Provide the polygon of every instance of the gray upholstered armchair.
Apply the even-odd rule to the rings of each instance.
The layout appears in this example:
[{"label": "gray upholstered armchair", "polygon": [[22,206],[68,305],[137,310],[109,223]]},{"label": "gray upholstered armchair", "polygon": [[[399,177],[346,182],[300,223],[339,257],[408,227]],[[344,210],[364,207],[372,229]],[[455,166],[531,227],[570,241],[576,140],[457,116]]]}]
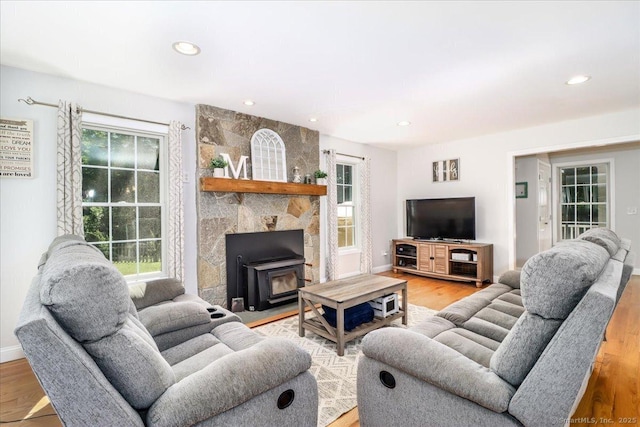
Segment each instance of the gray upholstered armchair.
[{"label": "gray upholstered armchair", "polygon": [[[15,332],[34,371],[64,425],[176,426],[201,425],[264,425],[315,426],[317,421],[317,383],[308,370],[311,363],[310,354],[286,340],[260,337],[223,309],[222,318],[210,320],[207,309],[187,304],[188,308],[164,307],[166,317],[146,316],[160,336],[170,334],[170,339],[163,341],[162,352],[139,318],[124,278],[97,249],[73,235],[55,239],[43,258],[37,275],[33,280]],[[209,330],[194,334],[194,327]],[[175,328],[181,322],[188,332]]]}]

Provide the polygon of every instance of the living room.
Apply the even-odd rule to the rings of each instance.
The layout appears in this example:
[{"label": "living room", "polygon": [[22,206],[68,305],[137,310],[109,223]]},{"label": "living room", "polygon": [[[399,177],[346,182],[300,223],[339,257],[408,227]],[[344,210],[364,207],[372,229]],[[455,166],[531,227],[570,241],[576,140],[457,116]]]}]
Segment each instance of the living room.
[{"label": "living room", "polygon": [[[575,64],[545,75],[545,82],[520,82],[514,76],[501,83],[507,71],[531,78],[537,71],[559,65],[549,59],[537,61],[533,51],[527,63],[511,62],[509,56],[495,58],[484,45],[482,54],[493,57],[494,73],[486,62],[469,61],[467,67],[449,70],[461,80],[447,86],[449,93],[434,84],[427,93],[419,92],[421,81],[411,72],[401,78],[415,77],[414,83],[385,82],[410,100],[414,91],[424,98],[440,98],[427,112],[412,115],[395,104],[386,110],[381,100],[372,106],[373,121],[390,120],[385,128],[372,130],[357,120],[366,99],[350,100],[339,110],[325,113],[327,122],[348,110],[349,101],[356,112],[349,123],[332,122],[331,127],[322,128],[323,117],[311,123],[307,116],[317,111],[306,111],[289,122],[281,104],[294,101],[299,94],[283,92],[268,100],[257,96],[259,78],[248,78],[247,88],[238,88],[234,99],[215,96],[223,82],[208,88],[209,71],[190,63],[169,49],[179,31],[166,31],[168,61],[180,62],[188,76],[198,71],[197,95],[182,95],[178,84],[172,96],[159,96],[166,93],[157,82],[143,93],[123,75],[114,78],[124,82],[120,85],[96,81],[69,71],[60,73],[49,63],[38,69],[39,59],[19,51],[20,25],[34,32],[30,19],[46,22],[44,10],[20,9],[15,2],[2,2],[2,62],[0,87],[2,117],[27,119],[34,122],[34,179],[0,179],[2,257],[0,354],[2,363],[23,357],[13,330],[40,256],[56,235],[56,134],[57,118],[55,109],[17,101],[29,97],[48,104],[68,99],[87,109],[166,123],[176,119],[187,127],[183,132],[184,281],[187,293],[198,294],[198,179],[201,173],[196,140],[197,127],[196,106],[202,104],[307,127],[319,132],[319,168],[325,167],[322,151],[334,149],[345,154],[371,159],[371,223],[372,271],[377,274],[392,269],[390,240],[405,236],[405,199],[472,196],[476,198],[476,240],[493,244],[494,281],[504,272],[516,266],[517,254],[516,163],[519,158],[545,153],[574,151],[576,156],[600,146],[599,158],[609,158],[622,149],[624,154],[615,166],[625,179],[615,179],[615,232],[633,242],[640,242],[639,216],[626,211],[640,204],[637,188],[640,181],[640,106],[638,72],[638,2],[613,2],[610,10],[604,4],[601,17],[586,14],[584,21],[602,23],[588,34],[616,44],[603,48],[611,53],[605,56],[595,42],[576,55]],[[448,159],[459,159],[460,177],[457,181],[433,182],[431,164]],[[294,9],[303,16],[317,12],[324,18],[357,12],[359,6],[345,2],[334,9],[306,9],[301,2]],[[347,276],[359,272],[359,253],[339,256],[339,276]],[[320,215],[319,282],[326,281],[325,219]],[[592,80],[573,88],[564,82],[576,72],[593,73]],[[282,16],[284,5],[273,5],[269,14],[264,6],[252,5],[248,13]],[[517,84],[530,85],[526,98],[508,99]],[[550,83],[558,86],[550,96],[540,100],[535,92]],[[481,76],[493,82],[478,90],[467,74]],[[406,18],[412,12],[408,5],[387,7]],[[361,86],[375,93],[376,75],[367,78]],[[175,20],[190,23],[193,17],[182,8]],[[243,9],[242,5],[228,5],[238,23]],[[482,98],[473,98],[474,105],[465,95],[480,90],[489,92]],[[569,55],[549,39],[543,47]],[[327,65],[325,79],[331,81],[339,71]],[[412,57],[421,44],[394,55]],[[556,16],[571,17],[571,9],[566,3]],[[332,51],[327,46],[323,59],[317,65],[328,64]],[[497,127],[498,119],[505,116],[513,125]],[[369,68],[369,57],[359,58],[359,66]],[[82,9],[90,17],[100,13],[100,9]],[[255,98],[255,106],[243,105],[243,99]],[[413,122],[408,126],[396,126],[401,119]],[[68,50],[69,62],[73,63],[76,51]],[[381,44],[387,36],[382,32],[375,40]],[[487,28],[499,25],[487,17]],[[163,70],[161,63],[144,69]],[[444,76],[434,74],[428,77],[436,82]],[[514,15],[515,3],[504,6]],[[342,58],[334,63],[343,66],[349,62]],[[620,27],[620,34],[612,35],[612,27]],[[583,34],[575,30],[574,44]],[[554,116],[545,113],[558,105]],[[297,25],[286,34],[302,30]],[[606,84],[597,72],[611,80]],[[418,125],[427,129],[418,135]],[[355,133],[358,128],[366,128],[362,134]],[[41,41],[46,46],[46,30]],[[318,104],[317,112],[327,108]],[[536,186],[529,184],[530,195]],[[588,64],[596,70],[583,69]],[[408,61],[407,68],[417,65]],[[551,83],[552,73],[558,80]],[[64,6],[74,11],[71,3]]]}]

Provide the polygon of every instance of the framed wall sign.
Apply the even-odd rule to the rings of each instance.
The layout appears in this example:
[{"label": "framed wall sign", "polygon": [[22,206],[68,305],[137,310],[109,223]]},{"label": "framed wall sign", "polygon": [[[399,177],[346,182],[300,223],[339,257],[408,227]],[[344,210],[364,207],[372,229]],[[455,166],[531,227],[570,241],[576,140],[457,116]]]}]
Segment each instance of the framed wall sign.
[{"label": "framed wall sign", "polygon": [[33,120],[13,119],[2,117],[0,120],[0,176],[4,178],[33,178]]},{"label": "framed wall sign", "polygon": [[433,178],[433,182],[455,181],[459,180],[460,172],[460,164],[459,159],[453,159],[451,160],[446,160],[433,162],[432,168]]},{"label": "framed wall sign", "polygon": [[528,196],[528,183],[526,182],[519,182],[515,184],[515,188],[516,198],[527,198]]}]

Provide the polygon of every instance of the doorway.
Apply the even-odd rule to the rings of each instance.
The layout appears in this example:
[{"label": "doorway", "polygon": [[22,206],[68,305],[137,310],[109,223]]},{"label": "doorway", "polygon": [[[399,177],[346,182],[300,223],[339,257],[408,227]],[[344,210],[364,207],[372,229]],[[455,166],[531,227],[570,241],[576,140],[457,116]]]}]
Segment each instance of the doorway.
[{"label": "doorway", "polygon": [[[596,162],[606,158],[615,158],[615,173],[611,175],[607,193],[610,197],[611,208],[607,210],[609,218],[609,227],[619,235],[633,241],[640,241],[640,218],[638,214],[640,203],[640,193],[635,183],[640,182],[640,136],[626,137],[553,147],[546,147],[542,153],[534,149],[509,153],[509,184],[510,211],[508,227],[512,240],[509,249],[509,268],[519,268],[526,262],[528,254],[534,254],[541,250],[540,244],[543,239],[539,237],[538,231],[545,225],[539,216],[534,214],[538,206],[531,201],[531,196],[527,199],[516,198],[516,185],[522,178],[522,162],[530,161],[529,194],[534,193],[534,182],[540,181],[539,177],[531,171],[537,168],[537,156],[545,156],[546,162],[551,164],[552,175],[555,173],[558,165],[578,162],[584,164]],[[557,185],[551,184],[550,195],[551,220],[549,225],[552,230],[551,245],[561,239],[557,225],[562,213],[558,207],[560,202]],[[522,209],[524,200],[529,200],[528,209]]]},{"label": "doorway", "polygon": [[515,173],[517,185],[527,190],[516,195],[516,266],[521,267],[530,257],[543,250],[550,248],[552,244],[552,223],[551,219],[552,207],[551,166],[548,155],[546,153],[519,157],[515,161]]}]

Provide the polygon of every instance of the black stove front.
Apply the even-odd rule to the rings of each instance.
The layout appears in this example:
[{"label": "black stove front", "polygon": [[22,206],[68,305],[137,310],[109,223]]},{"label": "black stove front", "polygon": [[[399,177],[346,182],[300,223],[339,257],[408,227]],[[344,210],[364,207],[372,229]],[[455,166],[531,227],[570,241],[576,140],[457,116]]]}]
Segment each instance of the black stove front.
[{"label": "black stove front", "polygon": [[235,307],[235,301],[240,300],[245,309],[261,311],[294,300],[297,296],[297,289],[304,286],[305,282],[304,235],[302,230],[285,230],[279,231],[227,234],[226,239],[227,295],[228,307]]},{"label": "black stove front", "polygon": [[291,301],[297,299],[297,289],[304,286],[304,258],[300,257],[293,258],[275,259],[262,262],[246,264],[244,267],[246,275],[246,288],[244,293],[246,296],[248,309],[251,311],[259,311],[267,309],[279,304]]}]

